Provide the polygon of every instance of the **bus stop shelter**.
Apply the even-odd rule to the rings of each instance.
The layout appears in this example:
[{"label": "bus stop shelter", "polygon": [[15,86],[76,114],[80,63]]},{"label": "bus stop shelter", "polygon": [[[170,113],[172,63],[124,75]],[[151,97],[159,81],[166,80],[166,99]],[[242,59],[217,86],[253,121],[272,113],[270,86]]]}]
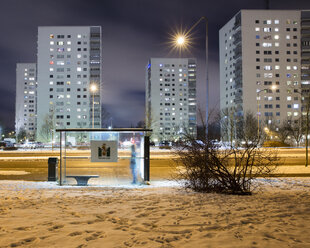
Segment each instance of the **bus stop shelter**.
[{"label": "bus stop shelter", "polygon": [[150,145],[149,136],[152,130],[140,128],[117,128],[111,129],[105,128],[95,129],[57,129],[56,131],[59,135],[60,158],[59,171],[59,185],[102,185],[106,186],[118,184],[139,184],[144,183],[150,180]]}]

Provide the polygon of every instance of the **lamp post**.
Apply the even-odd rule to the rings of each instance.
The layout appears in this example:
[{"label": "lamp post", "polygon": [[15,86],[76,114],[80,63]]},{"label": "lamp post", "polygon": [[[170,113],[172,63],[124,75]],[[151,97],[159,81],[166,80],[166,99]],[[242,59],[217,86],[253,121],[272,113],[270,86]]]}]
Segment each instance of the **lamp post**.
[{"label": "lamp post", "polygon": [[176,46],[180,47],[181,48],[186,48],[187,45],[188,47],[189,41],[189,36],[192,31],[201,21],[205,21],[206,35],[205,39],[206,55],[206,97],[207,95],[206,104],[206,123],[208,123],[208,118],[209,118],[208,114],[209,114],[208,110],[209,102],[209,89],[208,70],[208,20],[207,18],[203,16],[187,31],[183,34],[177,34],[174,38]]},{"label": "lamp post", "polygon": [[97,90],[97,86],[95,83],[91,84],[90,89],[90,92],[91,90],[93,96],[92,99],[92,128],[94,128],[94,114],[95,106],[94,97],[95,93]]},{"label": "lamp post", "polygon": [[[260,97],[259,93],[266,90],[270,90],[267,88],[260,90],[257,89],[257,139],[259,139],[260,135],[260,119],[259,121],[260,113],[259,105]],[[273,88],[273,90],[277,88],[276,84],[275,86],[274,84],[271,88],[272,90]]]}]

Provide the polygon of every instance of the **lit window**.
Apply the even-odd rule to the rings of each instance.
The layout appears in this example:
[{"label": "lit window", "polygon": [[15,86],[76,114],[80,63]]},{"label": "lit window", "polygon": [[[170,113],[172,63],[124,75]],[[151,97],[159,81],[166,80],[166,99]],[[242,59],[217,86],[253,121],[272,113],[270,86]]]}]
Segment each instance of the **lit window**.
[{"label": "lit window", "polygon": [[49,84],[52,85],[53,85],[53,81],[50,81]]},{"label": "lit window", "polygon": [[290,35],[286,35],[286,39],[290,40],[288,39],[290,39]]},{"label": "lit window", "polygon": [[267,24],[272,24],[272,21],[271,20],[267,20]]},{"label": "lit window", "polygon": [[81,67],[77,67],[77,71],[82,71]]},{"label": "lit window", "polygon": [[275,47],[279,47],[279,43],[277,42],[275,42]]},{"label": "lit window", "polygon": [[67,51],[70,52],[71,50],[70,46],[69,48],[68,46]]},{"label": "lit window", "polygon": [[288,70],[291,70],[291,66],[286,66],[287,71]]},{"label": "lit window", "polygon": [[70,95],[65,96],[68,98],[70,98]]},{"label": "lit window", "polygon": [[280,66],[279,65],[275,65],[275,69],[278,70],[280,69]]},{"label": "lit window", "polygon": [[57,65],[64,65],[65,64],[64,61],[57,61]]},{"label": "lit window", "polygon": [[80,33],[79,35],[78,33],[77,38],[81,38],[82,37]]},{"label": "lit window", "polygon": [[294,116],[298,116],[298,112],[294,112]]},{"label": "lit window", "polygon": [[271,32],[271,28],[263,28],[263,31],[266,32]]},{"label": "lit window", "polygon": [[293,108],[296,109],[300,108],[299,107],[299,104],[293,104]]},{"label": "lit window", "polygon": [[264,78],[272,78],[273,74],[271,73],[264,73]]},{"label": "lit window", "polygon": [[65,43],[63,41],[59,41],[58,40],[57,45],[63,45]]},{"label": "lit window", "polygon": [[279,24],[279,20],[274,20],[274,24]]},{"label": "lit window", "polygon": [[50,52],[53,52],[54,50],[54,48],[50,48]]},{"label": "lit window", "polygon": [[81,58],[81,54],[77,54],[77,58]]},{"label": "lit window", "polygon": [[67,41],[67,45],[71,45],[71,41]]},{"label": "lit window", "polygon": [[274,28],[275,33],[276,32],[279,32],[279,28]]},{"label": "lit window", "polygon": [[272,43],[267,43],[265,42],[261,44],[263,45],[261,46],[266,47],[272,47]]},{"label": "lit window", "polygon": [[49,68],[49,71],[54,71],[54,68]]},{"label": "lit window", "polygon": [[50,45],[54,45],[54,41],[50,41]]},{"label": "lit window", "polygon": [[274,35],[274,39],[278,40],[279,39],[279,35]]},{"label": "lit window", "polygon": [[257,27],[256,26],[255,31],[260,31],[260,29],[261,28]]},{"label": "lit window", "polygon": [[297,66],[293,66],[293,70],[297,70],[299,68]]},{"label": "lit window", "polygon": [[287,101],[291,101],[292,99],[292,97],[291,96],[287,96]]},{"label": "lit window", "polygon": [[268,65],[266,66],[264,66],[264,70],[272,70],[272,66]]}]

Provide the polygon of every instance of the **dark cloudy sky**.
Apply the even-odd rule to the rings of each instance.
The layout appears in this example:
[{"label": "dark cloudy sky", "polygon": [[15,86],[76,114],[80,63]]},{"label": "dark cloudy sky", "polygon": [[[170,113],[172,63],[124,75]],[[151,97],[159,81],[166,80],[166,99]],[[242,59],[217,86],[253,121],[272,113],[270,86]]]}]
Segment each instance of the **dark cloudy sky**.
[{"label": "dark cloudy sky", "polygon": [[[241,9],[263,9],[266,5],[266,0],[211,0],[56,0],[0,0],[0,122],[13,130],[15,115],[15,70],[17,62],[36,62],[37,26],[83,25],[102,25],[103,39],[103,86],[102,97],[104,106],[112,115],[114,124],[125,127],[135,124],[144,118],[145,67],[150,57],[179,57],[179,54],[171,53],[167,44],[169,34],[182,26],[186,29],[190,27],[202,16],[206,16],[209,20],[209,56],[210,108],[218,107],[219,97],[218,40],[218,30]],[[205,74],[204,25],[202,24],[195,28],[195,44],[190,53],[183,53],[181,57],[196,57],[198,61],[198,84],[203,85],[205,80]],[[310,9],[310,0],[270,0],[270,9]],[[199,93],[199,104],[205,104],[204,90]]]}]

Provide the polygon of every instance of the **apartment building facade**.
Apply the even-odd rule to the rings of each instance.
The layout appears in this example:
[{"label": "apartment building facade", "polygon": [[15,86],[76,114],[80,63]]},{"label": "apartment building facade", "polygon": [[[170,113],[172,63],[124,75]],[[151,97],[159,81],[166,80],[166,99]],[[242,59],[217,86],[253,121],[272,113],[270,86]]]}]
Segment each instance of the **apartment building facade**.
[{"label": "apartment building facade", "polygon": [[37,79],[38,83],[37,92],[37,136],[38,140],[47,141],[48,129],[67,128],[101,128],[101,102],[100,97],[102,77],[101,30],[100,26],[53,26],[51,27],[38,27],[38,34],[37,65]]},{"label": "apartment building facade", "polygon": [[16,95],[15,118],[15,131],[18,136],[20,132],[24,132],[26,134],[26,138],[31,139],[35,139],[36,127],[36,103],[37,99],[36,90],[37,86],[36,75],[36,63],[17,63],[16,68]]},{"label": "apartment building facade", "polygon": [[301,115],[305,114],[303,110],[303,98],[301,88],[309,84],[309,77],[304,75],[309,71],[309,60],[302,57],[309,56],[309,37],[305,38],[304,30],[309,27],[309,20],[304,21],[309,13],[308,11],[292,10],[241,10],[226,24],[221,29],[219,33],[220,43],[220,108],[223,113],[233,113],[235,120],[239,120],[248,112],[250,112],[259,118],[261,127],[267,127],[271,125],[279,126],[284,121],[292,122],[298,119]]},{"label": "apartment building facade", "polygon": [[189,132],[195,136],[197,132],[196,95],[196,60],[191,58],[151,58],[146,69],[146,123],[148,127],[153,129],[153,133],[151,137],[152,141],[156,142],[167,141],[174,141],[181,138],[184,132]]}]

